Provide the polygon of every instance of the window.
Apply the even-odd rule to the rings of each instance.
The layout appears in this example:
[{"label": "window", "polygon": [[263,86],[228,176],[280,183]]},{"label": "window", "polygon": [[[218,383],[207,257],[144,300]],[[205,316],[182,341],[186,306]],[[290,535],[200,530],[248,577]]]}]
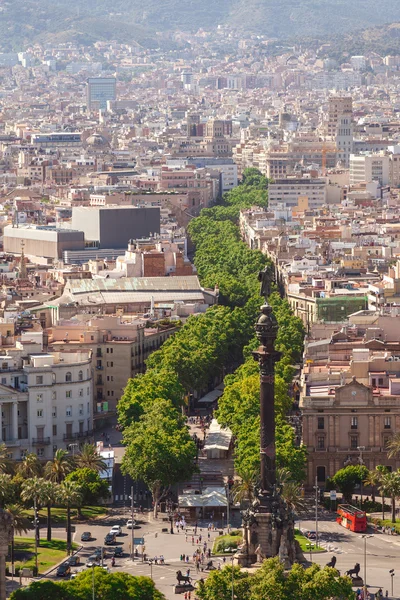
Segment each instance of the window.
[{"label": "window", "polygon": [[350,436],[350,445],[351,449],[357,449],[358,445],[358,436]]},{"label": "window", "polygon": [[83,397],[83,389],[80,389],[79,392],[79,397]]},{"label": "window", "polygon": [[391,417],[384,417],[384,428],[387,429],[391,429]]},{"label": "window", "polygon": [[318,429],[323,430],[325,428],[324,417],[318,417]]},{"label": "window", "polygon": [[320,451],[321,450],[325,449],[325,438],[322,436],[318,436],[317,441],[317,447]]},{"label": "window", "polygon": [[1,380],[2,385],[6,385],[7,383],[7,379],[6,377],[2,377]]},{"label": "window", "polygon": [[78,380],[81,381],[83,380],[83,371],[80,370],[78,376]]},{"label": "window", "polygon": [[52,432],[53,436],[57,436],[57,425],[53,425],[52,428]]},{"label": "window", "polygon": [[65,376],[65,381],[67,382],[71,382],[72,380],[72,376],[71,372],[67,372]]},{"label": "window", "polygon": [[37,375],[36,378],[36,384],[38,385],[43,384],[43,376],[39,375]]},{"label": "window", "polygon": [[36,399],[37,397],[37,402],[41,403],[42,401],[43,403],[43,394],[37,394]]},{"label": "window", "polygon": [[91,403],[87,402],[87,414],[90,414],[90,404]]},{"label": "window", "polygon": [[87,387],[87,395],[90,395],[90,389],[91,388]]},{"label": "window", "polygon": [[67,390],[69,391],[66,391],[66,398],[70,398],[72,397],[72,393],[71,390]]},{"label": "window", "polygon": [[58,408],[54,407],[52,409],[52,417],[55,418],[57,417],[57,409]]},{"label": "window", "polygon": [[56,391],[53,391],[52,394],[52,400],[56,400],[57,396]]},{"label": "window", "polygon": [[83,404],[79,404],[79,415],[83,415],[84,413]]},{"label": "window", "polygon": [[358,427],[358,417],[351,417],[351,429],[357,429]]},{"label": "window", "polygon": [[326,473],[325,466],[318,466],[317,469],[317,481],[320,482],[325,482],[326,480]]},{"label": "window", "polygon": [[37,448],[37,456],[39,457],[43,457],[44,455],[44,448]]},{"label": "window", "polygon": [[378,385],[383,386],[383,378],[379,378],[378,381]]},{"label": "window", "polygon": [[43,409],[39,409],[38,411],[37,409],[37,418],[43,418]]},{"label": "window", "polygon": [[71,417],[72,415],[72,406],[67,406],[66,409],[66,415],[67,417]]}]

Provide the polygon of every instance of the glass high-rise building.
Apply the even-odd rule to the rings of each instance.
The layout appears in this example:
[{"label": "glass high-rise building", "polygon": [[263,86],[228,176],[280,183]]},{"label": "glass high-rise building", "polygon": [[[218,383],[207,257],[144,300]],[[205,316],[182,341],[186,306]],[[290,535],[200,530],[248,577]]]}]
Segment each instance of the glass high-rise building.
[{"label": "glass high-rise building", "polygon": [[107,101],[112,101],[116,99],[116,79],[112,77],[100,77],[96,78],[88,78],[87,83],[87,106],[88,110],[103,109],[107,109]]}]

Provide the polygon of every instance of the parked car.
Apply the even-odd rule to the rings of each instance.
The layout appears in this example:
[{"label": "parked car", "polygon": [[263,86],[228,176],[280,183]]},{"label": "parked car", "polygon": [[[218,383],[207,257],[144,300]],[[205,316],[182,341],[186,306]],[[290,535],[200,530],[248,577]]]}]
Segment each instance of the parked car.
[{"label": "parked car", "polygon": [[115,543],[116,541],[116,537],[115,533],[111,533],[110,531],[105,537],[104,541],[105,545],[110,545]]},{"label": "parked car", "polygon": [[88,532],[83,532],[81,536],[81,541],[91,541],[92,539],[92,537],[91,532],[86,531]]},{"label": "parked car", "polygon": [[80,563],[80,558],[78,555],[74,555],[74,556],[69,557],[66,562],[67,563],[71,566],[78,566]]},{"label": "parked car", "polygon": [[132,519],[128,519],[128,520],[126,524],[127,529],[132,529],[132,525],[133,523]]},{"label": "parked car", "polygon": [[107,554],[107,549],[103,547],[96,547],[93,553],[93,554],[97,555],[101,560],[101,557],[105,558]]},{"label": "parked car", "polygon": [[119,557],[123,556],[124,552],[123,548],[122,546],[118,546],[114,548],[113,556],[115,557]]},{"label": "parked car", "polygon": [[114,525],[110,531],[111,534],[115,534],[117,536],[122,535],[122,530],[121,526],[117,525]]},{"label": "parked car", "polygon": [[69,562],[65,562],[60,565],[57,570],[57,576],[60,577],[65,577],[71,573],[71,566],[67,563]]},{"label": "parked car", "polygon": [[308,539],[312,540],[316,540],[316,531],[309,531],[307,535]]},{"label": "parked car", "polygon": [[93,554],[89,556],[86,562],[86,565],[87,567],[98,566],[100,562],[100,558],[97,554]]}]

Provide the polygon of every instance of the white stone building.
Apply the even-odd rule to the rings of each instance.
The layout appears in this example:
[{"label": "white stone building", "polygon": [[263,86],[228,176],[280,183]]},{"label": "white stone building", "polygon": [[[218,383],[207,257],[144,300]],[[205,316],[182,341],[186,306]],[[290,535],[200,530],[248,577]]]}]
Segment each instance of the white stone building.
[{"label": "white stone building", "polygon": [[0,357],[0,404],[1,408],[0,421],[0,441],[5,443],[9,451],[9,457],[17,460],[23,458],[27,452],[35,452],[40,458],[51,459],[57,448],[67,448],[70,443],[84,441],[93,436],[93,396],[92,373],[92,354],[90,350],[82,350],[71,352],[37,353],[27,354],[22,344],[20,348],[10,349],[8,354]]}]

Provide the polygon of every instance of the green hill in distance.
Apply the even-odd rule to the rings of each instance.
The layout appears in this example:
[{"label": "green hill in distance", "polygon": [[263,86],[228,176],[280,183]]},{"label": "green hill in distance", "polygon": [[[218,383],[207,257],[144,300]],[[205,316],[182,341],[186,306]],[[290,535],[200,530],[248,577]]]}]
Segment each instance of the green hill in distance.
[{"label": "green hill in distance", "polygon": [[123,42],[135,41],[149,47],[159,45],[154,32],[167,32],[179,30],[196,32],[199,28],[210,30],[220,25],[234,28],[239,35],[251,32],[281,39],[296,37],[314,37],[328,34],[340,34],[400,20],[400,0],[185,0],[112,0],[58,0],[57,4],[49,0],[9,0],[0,4],[0,38],[2,47],[21,47],[33,41],[57,41],[59,37],[86,41],[114,39]]}]

